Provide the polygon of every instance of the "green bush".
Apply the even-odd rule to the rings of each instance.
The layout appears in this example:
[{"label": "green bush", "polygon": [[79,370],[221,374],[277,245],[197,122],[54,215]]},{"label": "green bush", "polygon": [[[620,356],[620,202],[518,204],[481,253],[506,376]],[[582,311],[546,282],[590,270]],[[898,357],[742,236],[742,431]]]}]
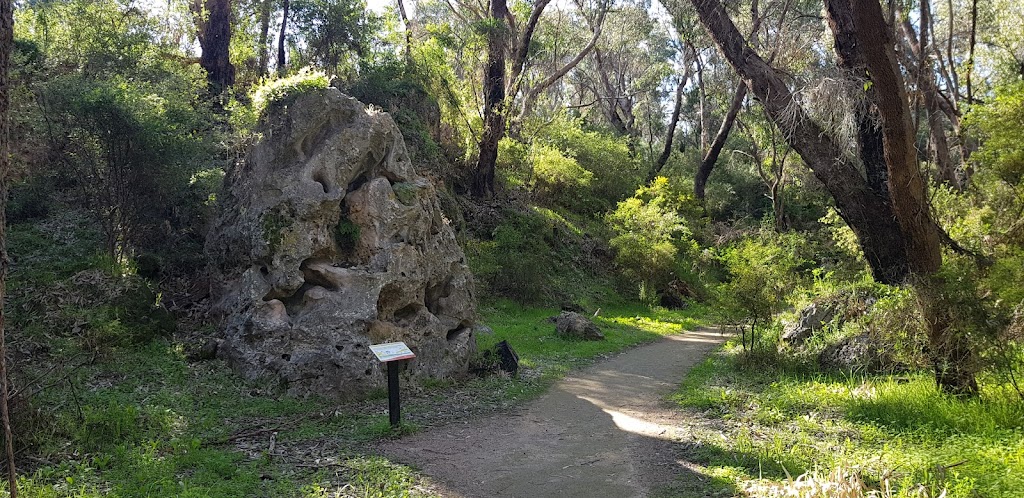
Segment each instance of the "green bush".
[{"label": "green bush", "polygon": [[658,177],[651,185],[639,188],[634,196],[618,203],[617,209],[607,215],[606,220],[615,232],[609,243],[616,252],[615,261],[625,277],[638,287],[641,300],[653,304],[660,293],[664,292],[670,282],[682,276],[692,277],[692,272],[685,271],[692,263],[699,251],[691,230],[696,216],[697,205],[690,195],[681,193],[679,187],[664,177]]},{"label": "green bush", "polygon": [[532,188],[535,195],[542,201],[556,204],[567,207],[571,207],[581,199],[589,197],[587,190],[590,186],[594,178],[593,174],[580,166],[575,159],[565,156],[559,150],[552,147],[541,145],[534,145],[531,151],[531,161],[533,168]]},{"label": "green bush", "polygon": [[390,113],[401,131],[412,159],[419,164],[427,163],[436,169],[444,165],[441,147],[437,142],[440,134],[441,120],[441,109],[437,100],[424,84],[426,78],[416,67],[406,65],[405,62],[389,55],[364,64],[356,78],[344,85],[344,91],[367,105],[374,105]]},{"label": "green bush", "polygon": [[261,113],[272,105],[282,106],[292,101],[299,95],[313,91],[329,88],[329,79],[324,72],[306,67],[292,75],[282,78],[269,80],[259,85],[252,90],[253,107],[257,112]]},{"label": "green bush", "polygon": [[1024,179],[1024,143],[1020,138],[1024,132],[1024,83],[1016,82],[996,89],[995,97],[985,104],[974,107],[965,120],[967,126],[978,131],[981,136],[983,145],[972,155],[972,160],[980,163],[993,172],[1001,180],[1012,185],[1019,185]]},{"label": "green bush", "polygon": [[641,166],[641,162],[630,150],[627,139],[605,132],[587,129],[582,121],[564,118],[553,120],[549,126],[545,127],[539,139],[557,148],[567,156],[573,158],[584,169],[593,174],[589,198],[584,199],[580,207],[591,211],[579,211],[595,213],[613,208],[617,202],[631,195],[636,187],[643,182],[645,172]]},{"label": "green bush", "polygon": [[744,239],[722,250],[720,258],[729,272],[728,281],[718,287],[717,292],[722,311],[726,319],[735,323],[749,325],[752,335],[750,344],[756,344],[756,331],[772,323],[774,315],[784,307],[791,292],[799,287],[803,279],[798,270],[807,263],[802,257],[806,240],[796,233],[778,234],[766,230],[758,236]]},{"label": "green bush", "polygon": [[46,217],[50,211],[52,188],[44,182],[43,178],[35,177],[25,181],[11,186],[6,212],[8,222],[13,223],[34,220]]},{"label": "green bush", "polygon": [[104,223],[108,253],[119,258],[129,255],[137,248],[166,246],[166,232],[161,222],[166,220],[176,227],[178,220],[174,212],[187,208],[186,195],[190,179],[205,155],[209,152],[207,139],[191,133],[204,125],[204,118],[194,111],[191,102],[166,97],[163,88],[118,78],[101,81],[85,80],[76,76],[68,76],[49,82],[45,91],[51,106],[49,118],[64,134],[54,137],[51,147],[60,162],[74,177],[73,182],[85,199],[79,199]]},{"label": "green bush", "polygon": [[486,292],[492,295],[510,298],[522,303],[537,303],[549,294],[549,277],[552,248],[544,236],[552,231],[546,219],[531,212],[515,212],[509,211],[493,233],[493,239],[488,241],[468,240],[466,250],[470,265],[477,280],[486,287]]},{"label": "green bush", "polygon": [[347,253],[353,251],[360,238],[360,227],[349,219],[345,218],[340,220],[335,229],[334,236],[335,241],[339,248],[343,253]]},{"label": "green bush", "polygon": [[518,188],[528,187],[533,176],[533,163],[530,157],[530,146],[511,138],[505,137],[499,143],[499,150],[496,165],[496,171],[507,187]]}]

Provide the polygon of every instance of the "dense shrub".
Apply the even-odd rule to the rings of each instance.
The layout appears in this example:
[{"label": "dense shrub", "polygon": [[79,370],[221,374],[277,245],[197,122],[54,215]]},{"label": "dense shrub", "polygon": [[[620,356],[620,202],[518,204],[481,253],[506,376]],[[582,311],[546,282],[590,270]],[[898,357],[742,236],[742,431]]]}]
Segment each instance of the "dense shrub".
[{"label": "dense shrub", "polygon": [[392,57],[383,57],[376,60],[365,63],[358,75],[342,87],[343,91],[368,105],[373,105],[390,113],[401,131],[412,158],[419,167],[429,166],[446,174],[440,143],[441,111],[439,103],[424,84],[426,78],[418,69]]},{"label": "dense shrub", "polygon": [[637,185],[642,183],[644,172],[639,160],[631,152],[626,139],[604,132],[588,130],[579,122],[567,121],[561,126],[553,126],[548,131],[548,140],[578,162],[585,169],[593,173],[592,193],[597,209],[604,210],[612,208],[616,202],[629,196]]},{"label": "dense shrub", "polygon": [[280,78],[267,78],[252,87],[248,95],[245,99],[247,103],[233,101],[230,106],[231,116],[231,123],[238,133],[245,135],[252,132],[255,128],[260,118],[269,110],[284,107],[295,100],[299,95],[312,91],[328,88],[330,81],[325,72],[309,68],[304,68],[289,76]]},{"label": "dense shrub", "polygon": [[637,286],[641,300],[651,303],[667,289],[669,283],[676,279],[691,274],[686,269],[691,266],[699,251],[692,228],[696,224],[698,207],[691,195],[682,193],[679,185],[671,182],[666,177],[658,177],[650,185],[639,188],[634,196],[618,203],[616,210],[608,214],[606,220],[615,233],[609,243],[616,251],[616,263],[625,278]]},{"label": "dense shrub", "polygon": [[759,329],[771,325],[774,316],[786,305],[788,296],[807,278],[798,271],[807,264],[804,257],[807,241],[797,233],[778,234],[767,230],[758,235],[744,239],[721,250],[720,257],[728,271],[729,279],[716,290],[724,318],[734,323],[749,325],[752,336],[751,344],[756,343],[756,334]]},{"label": "dense shrub", "polygon": [[618,201],[628,197],[642,181],[640,161],[632,156],[625,140],[609,134],[584,129],[582,122],[560,118],[531,133],[530,140],[506,138],[499,143],[497,171],[508,187],[529,187],[538,201],[544,204],[561,207],[577,214],[594,216],[613,208]]},{"label": "dense shrub", "polygon": [[19,10],[16,26],[19,50],[13,82],[18,104],[11,108],[18,146],[16,162],[26,165],[22,186],[12,200],[16,219],[39,218],[47,214],[41,207],[62,201],[89,212],[103,228],[107,253],[125,265],[143,253],[176,260],[174,271],[193,270],[198,266],[193,249],[200,247],[209,193],[192,186],[193,174],[216,167],[219,135],[211,107],[203,98],[206,81],[202,69],[193,64],[185,65],[171,55],[178,47],[164,44],[158,35],[160,20],[141,9],[110,0],[74,0],[66,2],[38,2]]},{"label": "dense shrub", "polygon": [[967,125],[977,130],[983,140],[983,144],[972,157],[972,161],[983,164],[985,168],[1001,180],[1012,185],[1017,185],[1024,181],[1024,143],[1019,139],[1024,131],[1024,83],[1018,81],[997,89],[994,99],[984,105],[973,108],[967,119]]},{"label": "dense shrub", "polygon": [[559,150],[549,146],[541,145],[535,145],[531,151],[531,162],[533,166],[532,189],[537,198],[543,202],[555,204],[570,208],[576,207],[592,195],[589,190],[594,180],[594,174],[581,167],[577,160],[562,154]]},{"label": "dense shrub", "polygon": [[499,143],[499,150],[495,170],[507,188],[525,188],[529,187],[533,174],[534,166],[530,156],[531,147],[524,143],[506,136]]},{"label": "dense shrub", "polygon": [[473,273],[487,294],[506,297],[525,303],[539,303],[548,293],[549,274],[553,251],[545,235],[553,232],[547,220],[531,212],[517,212],[509,211],[494,231],[492,240],[469,240],[466,250]]},{"label": "dense shrub", "polygon": [[51,105],[49,119],[63,130],[62,135],[53,135],[51,146],[60,165],[75,176],[75,190],[80,201],[102,221],[108,253],[118,259],[131,257],[137,249],[159,248],[166,243],[166,230],[160,225],[166,220],[174,226],[195,221],[176,219],[201,199],[190,198],[189,186],[192,176],[204,162],[197,158],[209,154],[207,139],[193,133],[204,126],[203,118],[194,110],[191,102],[167,98],[160,88],[142,83],[113,78],[105,81],[85,80],[75,76],[56,79],[48,85],[46,93]]}]

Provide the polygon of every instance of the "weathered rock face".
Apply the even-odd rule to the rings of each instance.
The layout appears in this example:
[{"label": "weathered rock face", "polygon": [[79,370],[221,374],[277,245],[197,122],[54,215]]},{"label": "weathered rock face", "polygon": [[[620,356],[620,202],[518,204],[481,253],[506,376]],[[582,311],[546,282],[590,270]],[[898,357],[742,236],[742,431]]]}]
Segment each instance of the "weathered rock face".
[{"label": "weathered rock face", "polygon": [[897,366],[889,354],[887,354],[886,347],[865,333],[850,337],[828,346],[819,354],[818,359],[819,366],[824,370],[865,373],[877,373],[895,370]]},{"label": "weathered rock face", "polygon": [[398,128],[387,114],[366,110],[362,104],[332,88],[301,95],[285,109],[272,110],[261,139],[249,151],[245,160],[228,173],[219,217],[207,241],[216,311],[222,319],[223,340],[216,352],[248,377],[276,377],[294,395],[351,396],[386,383],[380,365],[368,348],[370,344],[404,340],[416,354],[405,373],[410,376],[443,377],[465,371],[475,346],[472,330],[475,312],[471,275],[460,247],[440,208],[432,183],[414,171]]},{"label": "weathered rock face", "polygon": [[572,311],[563,311],[556,317],[556,333],[561,336],[575,339],[592,340],[604,340],[604,336],[596,325],[587,318],[580,314]]},{"label": "weathered rock face", "polygon": [[781,336],[782,340],[792,345],[799,346],[816,333],[833,321],[836,315],[836,311],[835,307],[824,303],[812,303],[801,311],[797,323],[788,325]]}]

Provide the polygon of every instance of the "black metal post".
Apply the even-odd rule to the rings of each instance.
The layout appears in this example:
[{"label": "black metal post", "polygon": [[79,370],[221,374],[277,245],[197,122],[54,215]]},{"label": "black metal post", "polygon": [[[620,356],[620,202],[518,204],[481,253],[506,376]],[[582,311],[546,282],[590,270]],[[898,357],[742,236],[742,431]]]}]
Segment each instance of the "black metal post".
[{"label": "black metal post", "polygon": [[397,428],[400,424],[401,415],[400,410],[399,385],[399,376],[400,364],[403,360],[391,361],[387,363],[388,383],[389,413],[390,424],[393,428]]}]

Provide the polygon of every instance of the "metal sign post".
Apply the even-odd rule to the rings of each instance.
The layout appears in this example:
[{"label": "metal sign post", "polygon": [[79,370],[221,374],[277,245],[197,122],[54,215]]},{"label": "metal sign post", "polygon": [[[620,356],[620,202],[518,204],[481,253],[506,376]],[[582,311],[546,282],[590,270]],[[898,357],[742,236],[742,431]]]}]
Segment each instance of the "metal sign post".
[{"label": "metal sign post", "polygon": [[375,345],[371,345],[370,349],[381,362],[387,364],[389,411],[389,420],[392,427],[398,427],[400,423],[399,373],[401,362],[416,357],[404,342],[395,342]]}]

